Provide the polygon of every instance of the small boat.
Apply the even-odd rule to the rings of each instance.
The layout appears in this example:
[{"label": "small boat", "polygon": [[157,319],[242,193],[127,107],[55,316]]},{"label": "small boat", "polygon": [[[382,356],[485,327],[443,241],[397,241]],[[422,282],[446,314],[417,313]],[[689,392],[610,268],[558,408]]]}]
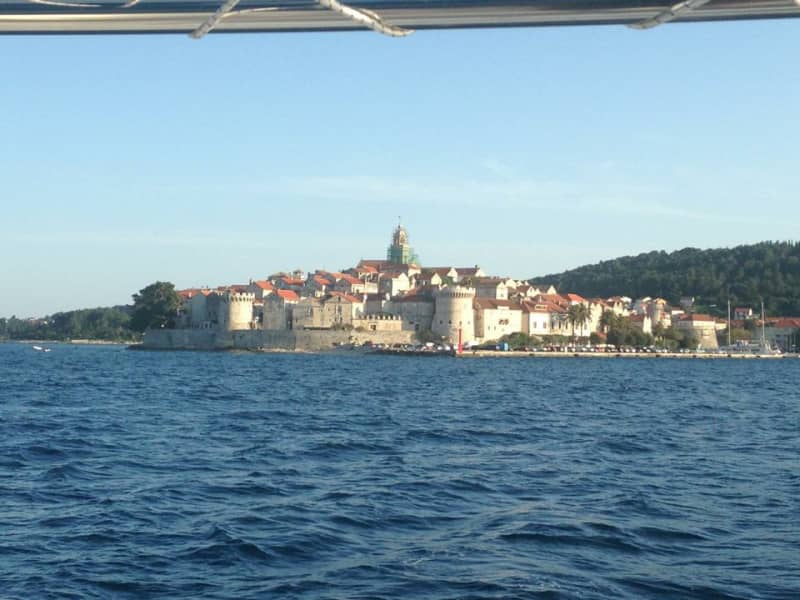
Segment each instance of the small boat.
[{"label": "small boat", "polygon": [[33,345],[32,347],[35,351],[46,352],[44,353],[51,352],[51,350],[50,348],[42,347],[37,345]]}]

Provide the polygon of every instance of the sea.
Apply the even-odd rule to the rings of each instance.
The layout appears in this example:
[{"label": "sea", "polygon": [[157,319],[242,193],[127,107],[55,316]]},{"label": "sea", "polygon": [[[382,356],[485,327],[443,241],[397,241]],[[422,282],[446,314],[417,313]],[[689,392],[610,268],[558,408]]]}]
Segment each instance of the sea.
[{"label": "sea", "polygon": [[335,599],[568,599],[799,599],[800,589],[800,360],[521,358],[468,359],[346,354],[135,352],[120,346],[49,345],[51,352],[38,352],[30,344],[0,343],[0,599],[94,598]]}]

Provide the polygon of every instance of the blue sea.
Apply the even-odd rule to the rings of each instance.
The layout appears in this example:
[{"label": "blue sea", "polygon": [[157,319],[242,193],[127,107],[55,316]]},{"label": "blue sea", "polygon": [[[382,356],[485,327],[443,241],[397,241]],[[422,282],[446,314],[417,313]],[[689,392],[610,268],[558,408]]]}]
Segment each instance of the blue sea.
[{"label": "blue sea", "polygon": [[800,360],[674,360],[422,357],[291,354],[133,352],[121,347],[52,346],[52,353],[37,352],[25,344],[0,344],[0,598],[194,598],[476,599],[551,598],[800,599]]}]

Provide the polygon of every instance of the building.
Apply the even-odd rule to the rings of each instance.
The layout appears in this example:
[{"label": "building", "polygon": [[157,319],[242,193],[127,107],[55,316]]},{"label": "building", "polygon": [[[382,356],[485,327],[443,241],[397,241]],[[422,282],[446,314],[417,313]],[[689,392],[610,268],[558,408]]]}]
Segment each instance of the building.
[{"label": "building", "polygon": [[393,234],[391,245],[387,248],[387,261],[392,264],[397,265],[401,265],[414,264],[418,263],[418,259],[408,242],[408,235],[405,229],[399,224]]},{"label": "building", "polygon": [[680,317],[674,321],[674,327],[681,331],[685,331],[693,332],[698,339],[698,349],[718,349],[716,322],[715,318],[709,315],[697,314],[688,314]]},{"label": "building", "polygon": [[467,343],[473,341],[478,335],[475,323],[476,316],[473,304],[476,293],[474,288],[463,287],[458,285],[446,286],[434,292],[435,308],[432,320],[431,331],[435,334],[452,343],[462,342]]},{"label": "building", "polygon": [[[797,352],[800,345],[800,318],[796,317],[785,317],[781,318],[767,320],[763,330],[765,341],[775,348],[777,348],[785,352]],[[761,331],[758,331],[753,338],[760,339]]]},{"label": "building", "polygon": [[523,331],[523,312],[519,304],[513,301],[500,299],[476,297],[474,301],[475,315],[475,336],[480,339],[486,341],[496,340],[504,336]]}]

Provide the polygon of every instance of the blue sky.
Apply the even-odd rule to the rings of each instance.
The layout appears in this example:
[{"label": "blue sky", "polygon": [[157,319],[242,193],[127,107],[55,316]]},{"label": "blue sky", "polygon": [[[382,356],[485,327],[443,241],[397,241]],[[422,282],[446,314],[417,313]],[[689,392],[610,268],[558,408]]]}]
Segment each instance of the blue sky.
[{"label": "blue sky", "polygon": [[154,280],[170,280],[180,287],[243,282],[285,269],[345,268],[364,258],[382,257],[399,215],[425,265],[479,265],[492,273],[522,278],[652,249],[729,246],[769,239],[798,239],[799,223],[800,72],[796,65],[800,20],[665,26],[644,32],[618,27],[591,27],[421,32],[400,40],[369,33],[211,35],[198,42],[183,36],[0,37],[0,164],[2,209],[0,232],[0,316],[36,316],[74,308],[128,303],[130,295]]}]

